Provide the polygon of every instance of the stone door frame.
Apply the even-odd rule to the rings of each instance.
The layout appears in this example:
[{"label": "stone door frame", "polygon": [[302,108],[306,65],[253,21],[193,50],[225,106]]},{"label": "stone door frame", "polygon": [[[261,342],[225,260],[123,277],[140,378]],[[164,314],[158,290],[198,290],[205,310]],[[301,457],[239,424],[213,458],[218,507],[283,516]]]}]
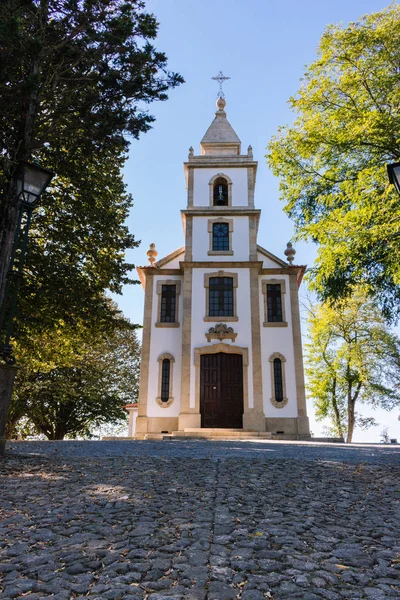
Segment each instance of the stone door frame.
[{"label": "stone door frame", "polygon": [[194,413],[198,414],[200,420],[200,371],[201,355],[208,354],[226,353],[227,354],[237,354],[242,355],[243,375],[243,406],[244,410],[243,417],[243,422],[245,422],[245,415],[249,412],[248,393],[249,395],[248,384],[248,348],[230,345],[222,342],[216,344],[195,348],[194,351],[195,379],[195,402]]}]

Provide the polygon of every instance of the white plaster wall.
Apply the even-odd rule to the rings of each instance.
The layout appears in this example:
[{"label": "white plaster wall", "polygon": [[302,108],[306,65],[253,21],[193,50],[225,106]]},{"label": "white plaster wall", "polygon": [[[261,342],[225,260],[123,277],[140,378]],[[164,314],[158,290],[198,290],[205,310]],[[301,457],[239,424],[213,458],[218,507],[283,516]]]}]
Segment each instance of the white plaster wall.
[{"label": "white plaster wall", "polygon": [[208,221],[214,217],[193,217],[193,240],[192,249],[194,261],[216,261],[220,262],[227,261],[249,261],[249,220],[247,216],[239,217],[234,217],[227,215],[226,219],[233,219],[232,246],[235,255],[207,255],[210,248],[210,234],[208,231]]},{"label": "white plaster wall", "polygon": [[280,264],[267,257],[263,254],[262,253],[258,253],[258,260],[263,262],[263,267],[261,268],[281,268]]},{"label": "white plaster wall", "polygon": [[[206,316],[206,289],[204,286],[204,275],[207,273],[213,273],[213,269],[194,268],[193,273],[192,317],[191,362],[191,375],[190,406],[195,407],[195,386],[200,384],[195,381],[194,350],[196,347],[210,346],[214,343],[218,343],[218,339],[209,343],[205,335],[212,326],[219,322],[224,322],[223,316],[214,322],[204,321],[204,316]],[[250,277],[248,269],[234,269],[229,268],[228,271],[232,273],[238,273],[237,304],[237,315],[240,319],[236,322],[226,322],[228,326],[232,326],[236,334],[238,334],[235,342],[227,341],[230,345],[248,348],[249,356],[248,374],[249,398],[249,406],[253,408],[253,379],[250,304]]]},{"label": "white plaster wall", "polygon": [[128,408],[129,415],[128,436],[128,437],[132,437],[135,435],[136,431],[136,424],[138,413],[138,408],[130,408],[129,410]]},{"label": "white plaster wall", "polygon": [[[270,418],[289,417],[297,417],[297,404],[295,374],[292,323],[289,288],[289,276],[277,274],[269,276],[259,276],[259,290],[261,334],[262,360],[263,396],[264,408],[265,416]],[[284,294],[285,310],[285,315],[288,327],[264,327],[263,323],[265,319],[264,310],[264,297],[262,293],[262,281],[274,278],[284,279],[286,283],[286,293]],[[269,358],[274,352],[279,352],[286,358],[285,367],[286,393],[289,402],[282,408],[277,408],[270,402],[272,386],[271,377],[271,370]]]},{"label": "white plaster wall", "polygon": [[213,168],[194,168],[194,183],[193,206],[210,206],[210,198],[209,183],[212,177],[219,173],[227,175],[232,180],[232,206],[248,206],[248,176],[246,167],[230,168],[224,168],[222,166]]},{"label": "white plaster wall", "polygon": [[161,269],[179,269],[180,267],[179,263],[184,260],[184,252],[182,252],[179,256],[173,259],[169,262],[159,268]]},{"label": "white plaster wall", "polygon": [[[155,327],[158,317],[158,306],[159,296],[157,293],[157,282],[167,279],[182,281],[182,277],[174,276],[154,276],[153,303],[152,325],[150,345],[150,352],[149,381],[147,401],[147,417],[179,417],[180,407],[181,378],[180,380],[181,366],[182,344],[182,291],[178,298],[178,307],[179,312],[178,316],[180,325],[179,327]],[[164,408],[158,405],[155,398],[161,395],[158,388],[159,374],[159,365],[158,358],[161,354],[169,352],[175,359],[173,366],[173,380],[172,393],[175,401],[168,408]]]}]

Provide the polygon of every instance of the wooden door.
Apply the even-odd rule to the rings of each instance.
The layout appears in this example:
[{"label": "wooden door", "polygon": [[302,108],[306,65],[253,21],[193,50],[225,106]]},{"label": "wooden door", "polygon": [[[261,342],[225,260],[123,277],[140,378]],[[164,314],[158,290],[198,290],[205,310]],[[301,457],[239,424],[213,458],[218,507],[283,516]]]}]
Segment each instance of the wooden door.
[{"label": "wooden door", "polygon": [[200,372],[200,398],[201,428],[243,428],[243,374],[242,355],[219,353],[217,354],[201,355]]}]

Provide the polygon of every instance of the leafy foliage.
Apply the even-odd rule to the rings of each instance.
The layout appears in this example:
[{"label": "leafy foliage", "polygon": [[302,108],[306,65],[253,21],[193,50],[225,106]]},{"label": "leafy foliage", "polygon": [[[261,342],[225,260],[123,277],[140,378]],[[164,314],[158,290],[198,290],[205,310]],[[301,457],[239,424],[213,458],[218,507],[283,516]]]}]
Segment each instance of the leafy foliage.
[{"label": "leafy foliage", "polygon": [[[8,431],[11,436],[22,416],[27,417],[37,432],[45,434],[48,439],[62,439],[66,436],[89,435],[92,428],[105,423],[117,423],[126,419],[126,414],[122,408],[124,404],[134,402],[137,397],[139,370],[139,346],[136,336],[129,323],[120,317],[117,325],[108,333],[99,328],[89,331],[86,325],[81,327],[60,325],[57,329],[35,336],[33,346],[19,348],[20,365],[15,392],[11,407]],[[32,433],[31,428],[25,419],[21,432]],[[114,305],[109,309],[116,311]]]},{"label": "leafy foliage", "polygon": [[269,144],[268,161],[275,174],[281,178],[280,189],[287,213],[294,219],[298,238],[312,240],[319,245],[316,266],[311,273],[314,288],[322,299],[336,299],[349,295],[353,287],[361,283],[369,292],[376,294],[387,318],[394,318],[400,314],[400,201],[393,187],[388,183],[386,164],[400,159],[400,16],[400,6],[396,2],[380,12],[363,17],[360,21],[346,26],[329,26],[321,38],[317,60],[311,64],[305,74],[298,94],[289,101],[296,114],[294,126],[281,128]]},{"label": "leafy foliage", "polygon": [[309,342],[306,346],[306,368],[308,393],[314,400],[317,420],[330,419],[332,433],[341,436],[347,435],[347,441],[351,442],[355,425],[365,428],[375,424],[374,419],[358,417],[355,408],[357,401],[389,410],[400,403],[400,340],[389,331],[378,308],[361,290],[357,290],[350,299],[340,301],[335,305],[323,304],[311,309],[309,319]]},{"label": "leafy foliage", "polygon": [[133,202],[123,183],[122,172],[130,140],[149,130],[154,119],[147,109],[149,102],[167,100],[167,91],[183,81],[180,75],[168,71],[166,56],[152,45],[158,26],[156,18],[145,10],[145,3],[140,0],[3,0],[0,5],[0,303],[3,295],[17,216],[16,190],[13,175],[20,160],[39,158],[42,164],[57,173],[34,213],[23,282],[20,291],[20,312],[16,330],[18,362],[21,366],[11,409],[11,427],[24,415],[50,439],[86,433],[92,425],[115,421],[125,416],[121,406],[127,399],[131,402],[136,392],[137,362],[137,344],[133,326],[123,318],[105,296],[106,289],[119,294],[123,285],[134,282],[129,275],[134,266],[125,262],[125,252],[138,245],[124,224]]},{"label": "leafy foliage", "polygon": [[149,42],[156,37],[158,24],[154,16],[146,12],[144,2],[136,0],[5,0],[0,5],[0,223],[0,297],[1,301],[16,220],[15,191],[12,176],[19,161],[34,156],[58,174],[49,192],[44,195],[39,214],[35,215],[29,270],[33,274],[25,296],[33,295],[30,306],[42,301],[41,316],[50,317],[48,291],[57,294],[56,301],[67,312],[66,318],[90,313],[97,304],[104,288],[119,292],[123,284],[129,282],[130,265],[125,263],[125,250],[137,245],[123,224],[133,202],[123,186],[121,170],[126,158],[128,139],[148,130],[155,118],[144,109],[149,102],[167,99],[166,92],[183,81],[180,75],[167,71],[167,58]]}]

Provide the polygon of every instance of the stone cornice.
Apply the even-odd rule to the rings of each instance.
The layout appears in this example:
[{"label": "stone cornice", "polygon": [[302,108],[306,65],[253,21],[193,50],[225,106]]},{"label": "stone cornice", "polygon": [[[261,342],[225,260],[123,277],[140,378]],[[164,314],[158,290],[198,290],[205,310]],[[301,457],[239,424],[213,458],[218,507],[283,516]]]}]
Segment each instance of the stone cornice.
[{"label": "stone cornice", "polygon": [[182,216],[190,215],[195,216],[211,216],[213,215],[226,216],[230,215],[235,216],[255,216],[259,218],[262,210],[244,206],[220,206],[216,207],[204,206],[196,206],[181,210]]},{"label": "stone cornice", "polygon": [[295,275],[299,287],[306,270],[306,265],[298,265],[288,266],[284,268],[279,267],[275,268],[262,268],[262,262],[260,261],[211,261],[180,261],[180,269],[170,269],[147,266],[137,268],[142,284],[145,285],[145,280],[147,276],[182,276],[185,268],[202,268],[223,269],[223,270],[235,268],[257,268],[260,275]]},{"label": "stone cornice", "polygon": [[305,271],[306,267],[305,265],[299,266],[295,265],[291,266],[288,265],[287,267],[266,268],[262,268],[262,274],[286,274],[290,275],[291,274],[300,272],[301,270]]},{"label": "stone cornice", "polygon": [[182,269],[189,268],[209,268],[226,270],[232,268],[258,268],[261,272],[262,266],[262,261],[196,261],[181,261],[180,265]]},{"label": "stone cornice", "polygon": [[215,155],[205,155],[203,156],[196,156],[190,157],[189,161],[184,162],[184,169],[193,168],[208,168],[218,166],[220,165],[227,168],[229,167],[233,168],[242,167],[250,167],[256,170],[259,163],[246,155],[231,156]]},{"label": "stone cornice", "polygon": [[265,268],[261,269],[261,275],[275,275],[280,274],[291,275],[296,274],[298,288],[300,287],[303,277],[306,271],[307,267],[306,265],[295,265],[289,266],[282,268]]}]

